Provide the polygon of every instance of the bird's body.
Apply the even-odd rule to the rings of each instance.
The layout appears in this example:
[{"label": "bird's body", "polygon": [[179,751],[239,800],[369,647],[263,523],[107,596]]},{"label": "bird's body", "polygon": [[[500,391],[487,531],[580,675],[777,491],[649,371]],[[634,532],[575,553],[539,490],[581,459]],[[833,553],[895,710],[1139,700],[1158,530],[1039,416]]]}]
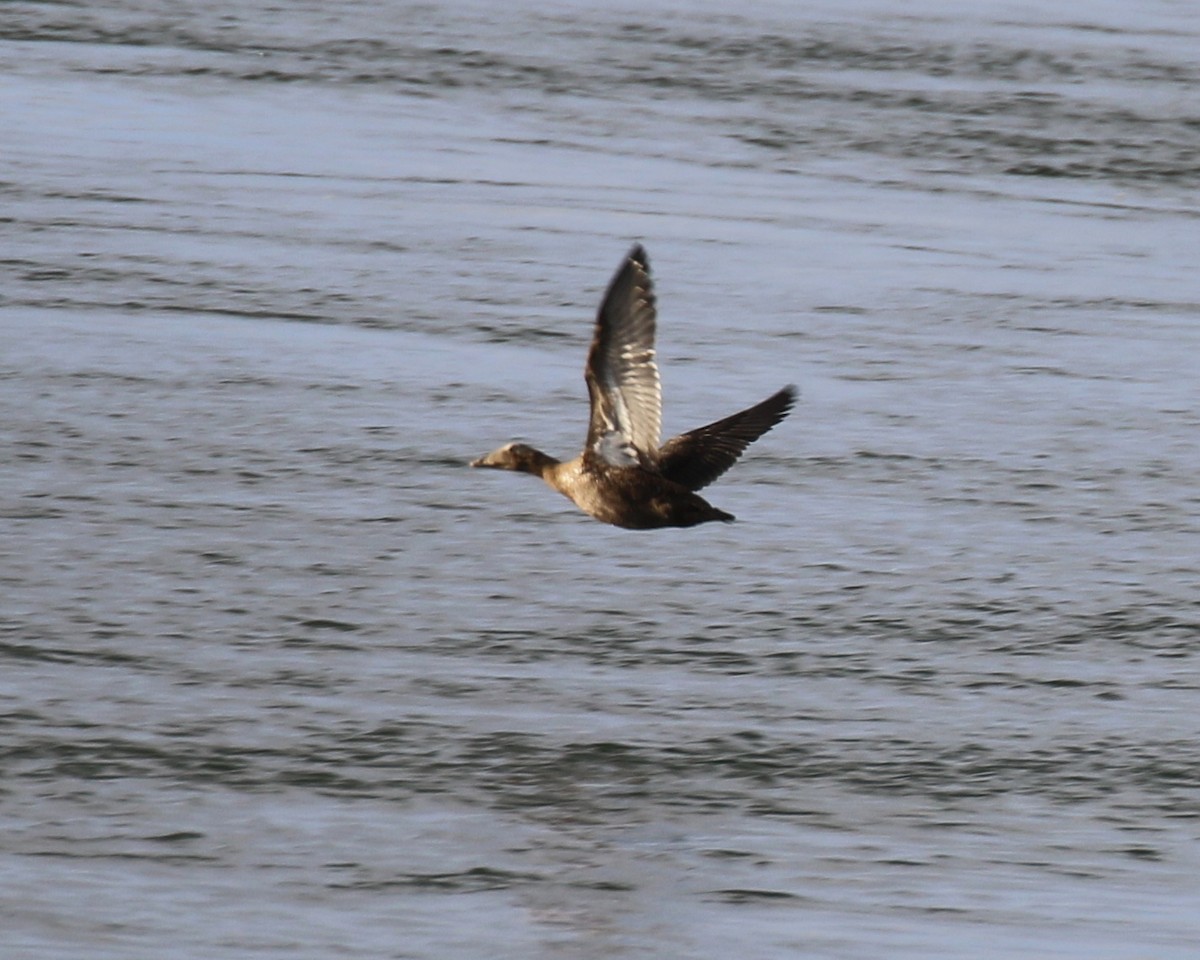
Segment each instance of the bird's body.
[{"label": "bird's body", "polygon": [[710,521],[732,521],[735,517],[711,505],[695,493],[731,467],[748,445],[788,415],[795,398],[795,388],[787,387],[758,404],[729,417],[681,435],[659,446],[661,419],[661,387],[655,359],[655,302],[646,254],[637,244],[617,271],[602,302],[585,372],[591,403],[591,415],[585,448],[577,458],[563,463],[525,444],[511,443],[473,462],[472,466],[530,472],[573,501],[585,513],[603,522],[631,529],[687,527]]}]

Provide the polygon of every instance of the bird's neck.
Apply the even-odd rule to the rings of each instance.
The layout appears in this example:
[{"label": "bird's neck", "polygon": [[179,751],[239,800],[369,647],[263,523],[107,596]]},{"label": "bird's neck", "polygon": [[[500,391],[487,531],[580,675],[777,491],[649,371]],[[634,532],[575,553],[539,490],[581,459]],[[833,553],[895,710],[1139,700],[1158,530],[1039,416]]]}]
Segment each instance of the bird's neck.
[{"label": "bird's neck", "polygon": [[528,455],[522,458],[516,469],[544,479],[548,480],[553,473],[555,468],[560,465],[560,461],[536,449],[531,449]]}]

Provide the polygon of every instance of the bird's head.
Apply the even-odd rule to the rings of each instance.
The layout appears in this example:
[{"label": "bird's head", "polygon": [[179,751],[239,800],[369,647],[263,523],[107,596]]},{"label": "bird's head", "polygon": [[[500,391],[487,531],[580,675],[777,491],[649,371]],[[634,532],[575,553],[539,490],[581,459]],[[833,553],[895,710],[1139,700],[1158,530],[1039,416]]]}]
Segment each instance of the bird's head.
[{"label": "bird's head", "polygon": [[502,469],[530,473],[541,477],[546,467],[556,462],[545,454],[526,444],[514,442],[505,445],[471,462],[470,466],[476,468]]}]

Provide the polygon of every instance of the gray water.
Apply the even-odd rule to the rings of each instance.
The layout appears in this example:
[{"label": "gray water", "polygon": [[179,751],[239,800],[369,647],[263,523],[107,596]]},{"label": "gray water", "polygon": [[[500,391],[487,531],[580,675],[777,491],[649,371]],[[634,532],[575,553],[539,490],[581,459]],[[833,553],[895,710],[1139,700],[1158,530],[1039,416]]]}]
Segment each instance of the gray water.
[{"label": "gray water", "polygon": [[[621,4],[307,3],[5,3],[0,10],[0,951],[5,960],[218,958],[1043,958],[1193,959],[1200,943],[1200,476],[1196,251],[1200,248],[1200,24],[1190,3],[999,3]],[[795,381],[802,403],[707,495],[739,523],[641,534],[601,526],[528,477],[468,471],[466,461],[512,438],[571,456],[585,433],[584,357],[598,295],[632,241],[646,242],[658,282],[667,435],[716,419]]]}]

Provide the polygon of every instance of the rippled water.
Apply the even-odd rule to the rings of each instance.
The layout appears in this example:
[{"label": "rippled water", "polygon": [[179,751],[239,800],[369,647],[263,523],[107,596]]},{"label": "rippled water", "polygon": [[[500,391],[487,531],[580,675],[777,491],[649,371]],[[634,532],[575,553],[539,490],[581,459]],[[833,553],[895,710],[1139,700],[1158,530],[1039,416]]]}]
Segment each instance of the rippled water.
[{"label": "rippled water", "polygon": [[[1067,957],[1190,960],[1200,939],[1200,682],[1198,321],[1200,30],[1188,4],[848,3],[729,5],[289,3],[262,10],[125,1],[113,4],[7,3],[0,12],[0,446],[1,948],[5,959],[136,958]],[[633,239],[646,242],[657,277],[667,433],[706,423],[796,381],[802,404],[710,493],[739,523],[641,534],[600,526],[527,477],[469,472],[465,461],[511,438],[569,456],[585,433],[584,356],[599,292]]]}]

